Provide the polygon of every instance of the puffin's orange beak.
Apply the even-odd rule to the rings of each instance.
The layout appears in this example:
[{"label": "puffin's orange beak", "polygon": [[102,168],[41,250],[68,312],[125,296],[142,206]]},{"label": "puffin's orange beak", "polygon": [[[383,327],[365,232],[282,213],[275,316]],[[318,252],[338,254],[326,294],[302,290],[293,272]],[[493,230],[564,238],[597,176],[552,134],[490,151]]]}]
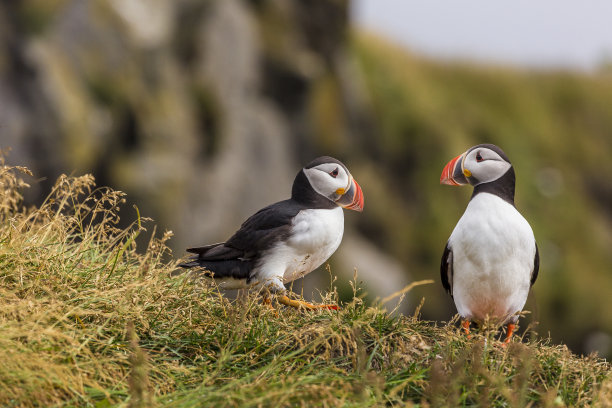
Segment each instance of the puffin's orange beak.
[{"label": "puffin's orange beak", "polygon": [[468,184],[468,181],[463,172],[462,167],[462,161],[465,153],[462,154],[454,158],[447,163],[442,172],[440,179],[440,183],[443,184],[456,186],[461,185]]},{"label": "puffin's orange beak", "polygon": [[344,208],[361,212],[364,206],[364,198],[362,190],[358,183],[353,179],[351,182],[350,188],[336,201],[338,204]]}]

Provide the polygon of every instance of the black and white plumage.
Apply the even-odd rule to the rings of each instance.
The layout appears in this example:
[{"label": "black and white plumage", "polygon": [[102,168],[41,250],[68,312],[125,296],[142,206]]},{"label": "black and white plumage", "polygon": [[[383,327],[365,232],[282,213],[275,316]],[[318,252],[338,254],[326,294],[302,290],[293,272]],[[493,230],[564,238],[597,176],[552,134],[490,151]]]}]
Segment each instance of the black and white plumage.
[{"label": "black and white plumage", "polygon": [[225,242],[196,248],[190,248],[186,251],[197,254],[181,266],[187,268],[199,267],[223,288],[232,289],[267,285],[273,292],[281,292],[285,290],[284,284],[301,277],[315,269],[328,259],[340,245],[344,229],[343,208],[362,211],[364,202],[362,190],[343,163],[331,157],[319,157],[300,170],[293,183],[291,198],[265,207],[246,220],[235,234]]},{"label": "black and white plumage", "polygon": [[465,319],[463,326],[468,333],[470,321],[482,322],[488,319],[499,324],[508,324],[506,342],[508,342],[518,320],[518,313],[524,308],[530,288],[536,280],[539,268],[539,253],[533,232],[529,224],[516,208],[514,203],[515,181],[514,169],[507,156],[499,147],[489,144],[482,144],[473,147],[450,161],[443,170],[440,181],[444,184],[455,185],[473,185],[474,190],[466,210],[454,229],[446,245],[441,262],[441,277],[443,286],[453,298],[459,314]]}]

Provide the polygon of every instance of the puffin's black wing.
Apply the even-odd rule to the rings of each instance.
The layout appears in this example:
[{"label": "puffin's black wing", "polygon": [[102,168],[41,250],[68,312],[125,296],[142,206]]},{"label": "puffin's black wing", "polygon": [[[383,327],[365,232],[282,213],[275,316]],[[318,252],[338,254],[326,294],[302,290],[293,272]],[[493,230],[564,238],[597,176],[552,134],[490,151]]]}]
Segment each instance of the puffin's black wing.
[{"label": "puffin's black wing", "polygon": [[255,263],[266,249],[273,247],[275,243],[285,240],[290,232],[293,218],[304,208],[292,200],[286,200],[271,205],[262,209],[246,220],[228,241],[207,246],[187,249],[188,252],[198,254],[190,258],[190,262],[178,266],[189,268],[198,266],[210,271],[215,278],[224,278],[229,277],[237,279],[251,279],[250,273]]},{"label": "puffin's black wing", "polygon": [[540,259],[539,258],[539,250],[536,242],[535,247],[536,245],[536,250],[535,254],[534,261],[533,269],[531,275],[530,288],[534,284],[538,276]]},{"label": "puffin's black wing", "polygon": [[262,209],[249,218],[242,224],[240,229],[224,244],[232,248],[243,250],[247,256],[258,253],[260,251],[268,249],[278,242],[283,241],[289,236],[292,226],[292,219],[305,207],[301,205],[293,200],[289,199],[271,205]]},{"label": "puffin's black wing", "polygon": [[453,255],[447,241],[441,260],[441,265],[440,269],[441,277],[441,281],[444,288],[452,297],[452,291],[453,269],[452,265]]}]

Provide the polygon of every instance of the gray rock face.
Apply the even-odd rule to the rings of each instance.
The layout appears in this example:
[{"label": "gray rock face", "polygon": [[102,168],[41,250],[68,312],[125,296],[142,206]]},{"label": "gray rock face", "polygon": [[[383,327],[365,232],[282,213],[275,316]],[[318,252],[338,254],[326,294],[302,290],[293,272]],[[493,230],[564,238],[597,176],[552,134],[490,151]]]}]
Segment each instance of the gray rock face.
[{"label": "gray rock face", "polygon": [[[257,36],[257,21],[242,2],[231,0],[216,3],[211,12],[209,23],[203,30],[202,49],[206,56],[198,67],[198,72],[209,84],[209,89],[222,112],[223,122],[223,139],[214,158],[199,165],[197,173],[190,184],[196,188],[190,190],[188,201],[197,205],[190,210],[194,219],[204,221],[196,225],[185,225],[186,235],[192,242],[207,236],[221,241],[240,220],[246,218],[256,208],[286,197],[295,173],[296,161],[290,154],[291,133],[286,118],[281,111],[259,92],[262,74],[258,60],[261,53],[261,44]],[[207,218],[205,214],[217,214],[221,216]],[[203,190],[197,186],[209,186]]]}]

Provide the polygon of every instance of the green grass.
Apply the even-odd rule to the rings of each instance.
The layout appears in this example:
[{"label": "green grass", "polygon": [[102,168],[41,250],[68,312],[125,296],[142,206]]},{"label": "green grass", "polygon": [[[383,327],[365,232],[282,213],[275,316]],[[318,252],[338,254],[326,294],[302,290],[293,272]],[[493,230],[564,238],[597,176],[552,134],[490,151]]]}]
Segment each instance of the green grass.
[{"label": "green grass", "polygon": [[[171,233],[150,240],[146,248],[136,252],[136,236],[145,232],[139,214],[129,229],[117,230],[117,208],[125,200],[122,193],[95,187],[92,177],[61,177],[41,208],[23,209],[21,204],[19,173],[28,170],[1,166],[0,177],[0,405],[10,407],[56,406],[60,407],[157,406],[181,407],[212,406],[249,407],[272,406],[471,406],[604,406],[612,403],[611,364],[594,357],[584,358],[571,354],[565,346],[554,346],[534,337],[501,348],[496,331],[486,330],[468,339],[458,331],[456,321],[441,325],[411,316],[398,316],[364,303],[354,282],[354,297],[337,311],[307,312],[263,305],[255,293],[230,301],[208,282],[170,275],[177,263],[169,256],[166,243]],[[333,286],[322,294],[322,302],[338,302]]]}]

